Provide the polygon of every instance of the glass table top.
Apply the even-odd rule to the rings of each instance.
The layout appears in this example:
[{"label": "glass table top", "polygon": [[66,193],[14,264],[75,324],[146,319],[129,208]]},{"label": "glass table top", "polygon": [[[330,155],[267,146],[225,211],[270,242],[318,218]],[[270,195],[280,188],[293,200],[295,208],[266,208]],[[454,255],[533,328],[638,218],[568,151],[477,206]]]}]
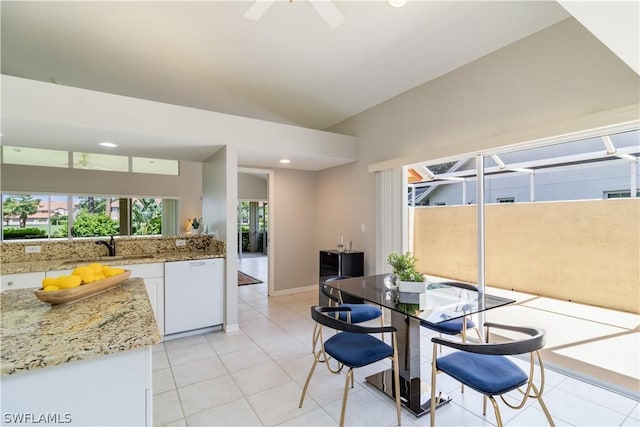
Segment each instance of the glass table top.
[{"label": "glass table top", "polygon": [[437,282],[425,282],[425,291],[417,293],[409,292],[400,292],[397,287],[393,286],[388,274],[350,278],[326,282],[327,286],[339,290],[343,295],[347,294],[401,313],[417,318],[422,323],[435,325],[442,322],[506,305],[515,302],[513,300],[484,293],[484,305],[478,291],[454,286],[450,284]]}]

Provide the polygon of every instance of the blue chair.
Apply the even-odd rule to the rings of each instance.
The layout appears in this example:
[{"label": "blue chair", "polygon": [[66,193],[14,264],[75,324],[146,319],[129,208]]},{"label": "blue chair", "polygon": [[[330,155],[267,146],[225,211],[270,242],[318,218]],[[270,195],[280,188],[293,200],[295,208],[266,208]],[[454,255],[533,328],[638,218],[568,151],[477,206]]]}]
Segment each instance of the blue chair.
[{"label": "blue chair", "polygon": [[[529,336],[521,340],[496,343],[460,343],[436,337],[432,338],[433,348],[431,392],[431,427],[435,427],[435,412],[439,397],[436,393],[436,375],[442,372],[483,395],[483,415],[486,415],[487,398],[492,402],[498,427],[503,425],[498,405],[494,396],[499,396],[506,405],[513,409],[522,409],[529,398],[537,399],[550,425],[555,425],[542,397],[544,386],[544,367],[540,352],[545,344],[545,331],[537,328],[485,323],[488,338],[490,328],[514,331]],[[529,369],[527,373],[506,356],[518,355],[529,354]],[[508,402],[503,395],[517,388],[522,395],[522,400],[515,405]],[[437,344],[458,350],[444,356],[438,357]],[[540,367],[540,389],[534,384],[534,372],[536,364]]]},{"label": "blue chair", "polygon": [[[400,392],[399,373],[397,349],[396,328],[392,326],[382,327],[368,327],[347,322],[336,318],[336,314],[348,313],[351,309],[350,307],[333,307],[311,306],[311,315],[319,330],[318,334],[314,334],[313,352],[314,360],[306,380],[299,403],[301,409],[311,379],[318,363],[326,360],[330,357],[349,368],[346,372],[340,420],[340,427],[344,426],[344,422],[349,388],[353,386],[353,370],[387,358],[392,359],[397,412],[397,423],[401,425]],[[369,334],[390,332],[392,345],[387,344],[381,340]],[[323,326],[338,331],[325,341],[323,337]]]},{"label": "blue chair", "polygon": [[345,302],[339,290],[330,287],[325,283],[348,278],[348,276],[334,276],[320,283],[321,291],[329,300],[329,306],[348,307],[352,310],[349,311],[336,313],[339,319],[351,323],[361,323],[379,318],[381,319],[381,326],[384,326],[384,322],[383,313],[381,309],[365,303],[357,303]]},{"label": "blue chair", "polygon": [[[424,326],[440,334],[451,335],[461,335],[462,342],[466,342],[467,332],[470,329],[475,329],[477,335],[480,342],[482,341],[479,330],[476,328],[474,323],[469,316],[465,315],[465,316],[440,323],[435,325],[425,324]],[[477,288],[475,285],[459,282],[451,281],[441,282],[441,283],[465,290],[477,292]],[[462,308],[466,311],[465,307]]]}]

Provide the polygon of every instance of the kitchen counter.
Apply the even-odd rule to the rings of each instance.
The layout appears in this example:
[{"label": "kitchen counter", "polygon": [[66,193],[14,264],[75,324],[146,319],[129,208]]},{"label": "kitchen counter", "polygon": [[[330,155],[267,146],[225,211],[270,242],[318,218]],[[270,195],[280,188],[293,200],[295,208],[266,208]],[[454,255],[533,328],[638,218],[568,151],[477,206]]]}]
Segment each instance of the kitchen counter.
[{"label": "kitchen counter", "polygon": [[[21,289],[5,291],[0,294],[1,326],[1,372],[3,376],[67,363],[99,356],[113,354],[154,344],[161,340],[143,280],[138,277],[123,282],[120,286],[95,296],[72,304],[52,306],[37,299],[33,293],[33,289]],[[121,260],[125,263],[131,264],[130,260]]]},{"label": "kitchen counter", "polygon": [[14,274],[62,270],[71,270],[81,265],[85,265],[92,262],[98,262],[105,265],[116,266],[137,264],[152,263],[217,258],[225,258],[224,254],[199,251],[187,251],[187,252],[163,254],[145,255],[123,256],[93,258],[89,260],[82,258],[75,261],[72,259],[54,259],[34,261],[16,262],[2,262],[0,265],[0,274],[4,275],[9,274]]}]

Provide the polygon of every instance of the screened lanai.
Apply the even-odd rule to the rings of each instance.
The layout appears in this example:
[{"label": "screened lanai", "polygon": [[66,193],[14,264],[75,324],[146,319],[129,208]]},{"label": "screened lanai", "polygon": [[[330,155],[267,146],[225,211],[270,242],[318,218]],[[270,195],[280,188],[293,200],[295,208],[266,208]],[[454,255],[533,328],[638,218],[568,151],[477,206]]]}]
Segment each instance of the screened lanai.
[{"label": "screened lanai", "polygon": [[640,133],[636,126],[591,131],[584,135],[571,135],[478,153],[412,164],[404,167],[406,242],[405,247],[418,258],[418,270],[428,275],[478,284],[490,294],[504,294],[517,300],[516,304],[487,314],[487,320],[534,324],[548,329],[546,359],[559,368],[638,397],[640,393],[640,276],[640,200],[639,183]]}]

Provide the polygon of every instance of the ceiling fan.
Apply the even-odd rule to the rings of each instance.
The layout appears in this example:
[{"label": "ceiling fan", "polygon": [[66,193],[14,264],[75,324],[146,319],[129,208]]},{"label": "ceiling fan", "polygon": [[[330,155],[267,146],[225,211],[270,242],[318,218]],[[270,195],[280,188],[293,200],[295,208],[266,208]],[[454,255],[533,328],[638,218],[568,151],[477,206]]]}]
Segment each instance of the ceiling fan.
[{"label": "ceiling fan", "polygon": [[[74,160],[73,167],[80,169],[87,169],[100,170],[110,171],[114,170],[102,165],[87,153],[74,153]],[[76,154],[80,154],[79,158],[76,159]]]},{"label": "ceiling fan", "polygon": [[[345,19],[343,15],[335,5],[332,0],[308,0],[308,1],[320,15],[330,28],[334,28],[344,23]],[[252,6],[244,13],[243,17],[256,21],[260,19],[277,0],[255,0]],[[287,0],[291,3],[295,0]]]}]

